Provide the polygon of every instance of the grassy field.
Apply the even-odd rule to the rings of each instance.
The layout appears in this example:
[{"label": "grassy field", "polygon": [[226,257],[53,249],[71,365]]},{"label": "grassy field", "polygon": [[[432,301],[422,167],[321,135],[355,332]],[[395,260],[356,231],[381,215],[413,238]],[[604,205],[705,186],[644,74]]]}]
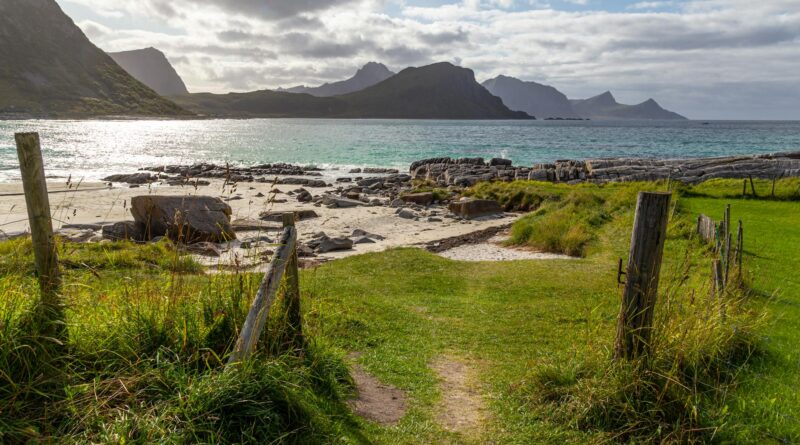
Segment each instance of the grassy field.
[{"label": "grassy field", "polygon": [[[581,226],[579,259],[473,264],[448,260],[414,248],[350,257],[302,273],[301,279],[308,348],[300,357],[282,348],[280,301],[263,340],[263,350],[251,364],[228,374],[220,369],[260,278],[252,275],[200,275],[194,262],[176,255],[169,245],[141,246],[124,245],[63,245],[69,338],[64,357],[51,362],[38,359],[60,348],[32,335],[26,321],[35,291],[29,241],[0,243],[0,435],[0,442],[55,439],[71,443],[239,443],[519,443],[685,442],[790,443],[800,441],[798,426],[800,359],[795,347],[800,313],[797,249],[800,245],[800,204],[791,201],[797,183],[780,182],[775,201],[740,199],[741,183],[724,182],[683,190],[670,223],[656,324],[658,337],[652,362],[627,364],[610,361],[620,291],[616,281],[617,259],[627,255],[635,193],[642,188],[663,188],[664,184],[598,187],[572,187],[517,183],[507,202],[536,203],[537,213],[519,222],[516,241],[538,245],[543,239],[571,238],[572,227]],[[733,217],[745,221],[747,278],[756,292],[739,304],[740,293],[731,293],[725,318],[719,317],[719,302],[708,293],[709,249],[690,237],[693,218],[700,212],[719,217],[726,203],[732,204]],[[396,426],[382,426],[353,415],[345,403],[354,391],[344,358],[354,351],[365,371],[408,394],[408,411]],[[551,232],[527,228],[547,226],[562,220],[572,221]],[[448,380],[464,383],[467,390],[453,396]],[[505,194],[506,190],[486,188],[476,194]],[[470,421],[454,426],[447,421],[455,415]],[[557,242],[549,244],[553,251],[576,246]]]}]

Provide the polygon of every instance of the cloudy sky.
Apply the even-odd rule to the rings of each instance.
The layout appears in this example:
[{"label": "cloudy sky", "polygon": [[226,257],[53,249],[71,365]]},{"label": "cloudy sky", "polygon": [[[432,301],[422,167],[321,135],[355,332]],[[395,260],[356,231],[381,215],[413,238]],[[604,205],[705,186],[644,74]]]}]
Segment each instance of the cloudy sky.
[{"label": "cloudy sky", "polygon": [[800,119],[800,0],[687,0],[683,1],[569,0],[56,0],[97,46],[109,52],[154,46],[165,53],[192,91],[242,91],[300,84],[314,85],[348,77],[367,61],[381,61],[394,70],[446,60],[473,69],[479,81],[501,74],[553,85],[572,98],[585,98],[610,89],[621,103],[638,103],[652,96],[665,107],[697,119]]}]

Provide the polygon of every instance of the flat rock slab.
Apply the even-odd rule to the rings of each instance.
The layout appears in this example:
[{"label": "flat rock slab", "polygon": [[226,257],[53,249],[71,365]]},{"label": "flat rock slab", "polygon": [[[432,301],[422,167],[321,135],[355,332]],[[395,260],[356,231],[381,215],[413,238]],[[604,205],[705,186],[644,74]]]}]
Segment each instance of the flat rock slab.
[{"label": "flat rock slab", "polygon": [[131,211],[134,217],[135,221],[144,225],[148,239],[158,236],[167,236],[172,239],[187,243],[204,242],[222,242],[237,238],[230,224],[230,219],[232,212],[231,207],[218,198],[206,196],[177,196],[145,195],[133,197],[131,201]]},{"label": "flat rock slab", "polygon": [[[278,222],[282,222],[283,215],[289,212],[277,211],[267,211],[259,213],[259,218],[264,221]],[[293,212],[295,216],[295,220],[300,221],[320,217],[314,210],[295,210]]]}]

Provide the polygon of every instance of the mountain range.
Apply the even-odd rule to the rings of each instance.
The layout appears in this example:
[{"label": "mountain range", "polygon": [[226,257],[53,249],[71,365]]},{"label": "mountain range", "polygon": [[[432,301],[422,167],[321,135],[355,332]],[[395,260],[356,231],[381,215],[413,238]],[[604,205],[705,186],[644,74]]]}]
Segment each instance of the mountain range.
[{"label": "mountain range", "polygon": [[659,105],[656,101],[651,98],[639,104],[633,105],[627,105],[618,103],[610,91],[606,92],[588,99],[578,100],[571,100],[572,107],[580,116],[597,120],[641,119],[656,120],[685,120],[685,117],[671,111],[666,110]]},{"label": "mountain range", "polygon": [[149,87],[162,96],[189,94],[186,85],[163,53],[155,48],[150,47],[143,49],[108,53],[116,63],[135,78]]},{"label": "mountain range", "polygon": [[454,119],[530,119],[534,117],[570,119],[685,119],[680,115],[663,109],[652,99],[637,105],[618,104],[610,92],[585,100],[570,100],[555,88],[506,76],[498,76],[479,85],[472,70],[443,62],[420,67],[407,68],[396,74],[380,63],[369,62],[348,79],[315,87],[298,86],[287,90],[221,94],[202,93],[190,94],[182,80],[163,53],[153,48],[106,54],[95,46],[53,0],[0,0],[0,116],[43,117],[84,117],[118,115],[147,116],[292,117],[357,118]]},{"label": "mountain range", "polygon": [[247,93],[214,94],[208,93],[173,96],[173,100],[184,107],[197,113],[211,116],[367,118],[444,119],[532,119],[524,112],[511,110],[503,104],[502,100],[490,93],[476,81],[473,71],[444,62],[417,68],[407,68],[383,81],[359,91],[331,97],[318,97],[303,93],[294,93],[266,90]]},{"label": "mountain range", "polygon": [[319,97],[326,97],[342,95],[362,90],[390,78],[396,74],[388,69],[385,65],[375,62],[369,62],[359,69],[353,77],[339,82],[327,83],[317,87],[298,86],[286,89],[279,88],[275,91],[283,91],[291,93],[304,93]]},{"label": "mountain range", "polygon": [[0,114],[8,116],[77,117],[116,115],[178,116],[187,114],[184,110],[135,79],[115,63],[113,59],[95,46],[53,0],[0,0]]},{"label": "mountain range", "polygon": [[600,95],[587,99],[570,100],[562,93],[553,87],[533,82],[528,82],[503,75],[487,80],[483,84],[491,93],[501,98],[508,107],[514,110],[524,111],[535,116],[548,119],[572,119],[617,120],[627,119],[646,120],[682,120],[686,118],[676,113],[663,109],[655,100],[651,99],[636,105],[619,104],[609,91]]}]

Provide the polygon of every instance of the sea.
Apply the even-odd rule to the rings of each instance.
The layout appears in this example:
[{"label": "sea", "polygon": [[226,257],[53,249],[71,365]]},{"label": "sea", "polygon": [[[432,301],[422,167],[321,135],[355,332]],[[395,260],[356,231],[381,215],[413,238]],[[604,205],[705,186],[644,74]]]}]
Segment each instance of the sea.
[{"label": "sea", "polygon": [[743,155],[800,150],[800,121],[523,121],[251,119],[242,120],[0,120],[0,182],[18,182],[19,175],[14,133],[36,131],[40,134],[47,177],[52,179],[70,177],[74,180],[96,181],[109,174],[134,172],[142,167],[203,162],[238,165],[250,165],[280,162],[319,166],[335,172],[357,167],[392,167],[404,170],[415,160],[441,156],[499,158],[511,159],[515,165],[529,165],[563,159],[584,159],[610,157],[654,157],[665,158]]}]

